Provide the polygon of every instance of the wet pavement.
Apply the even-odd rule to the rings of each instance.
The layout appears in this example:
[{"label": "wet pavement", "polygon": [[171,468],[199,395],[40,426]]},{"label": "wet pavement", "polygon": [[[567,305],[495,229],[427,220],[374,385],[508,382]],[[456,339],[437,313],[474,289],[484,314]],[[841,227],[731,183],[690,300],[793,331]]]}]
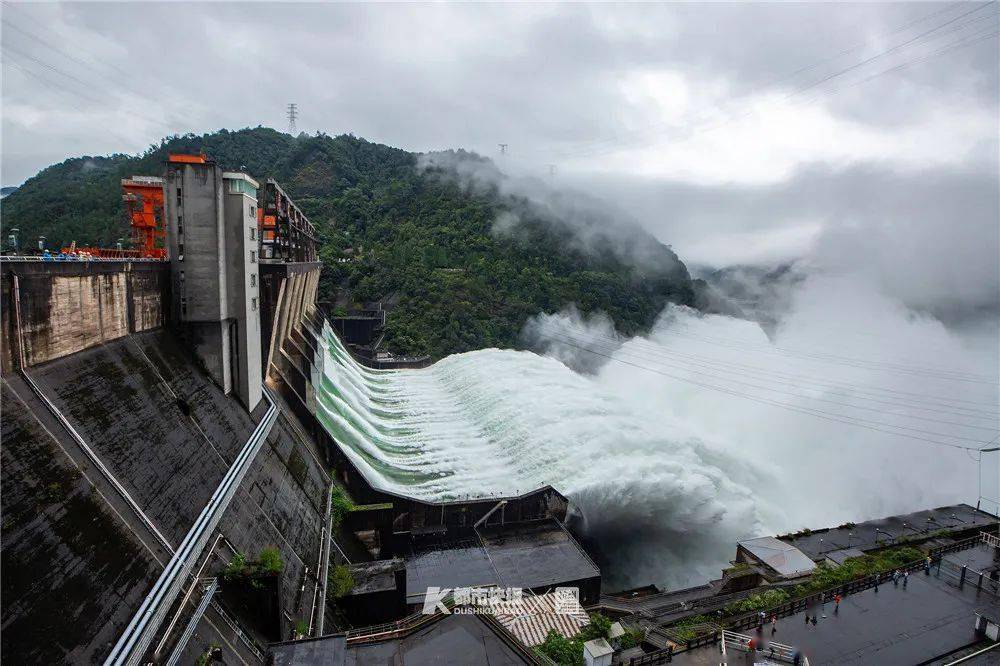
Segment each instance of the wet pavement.
[{"label": "wet pavement", "polygon": [[[911,573],[907,586],[882,583],[877,591],[869,589],[844,598],[837,613],[832,602],[779,620],[773,639],[799,649],[809,658],[810,664],[876,664],[888,666],[917,664],[975,642],[974,613],[978,609],[1000,610],[1000,597],[976,591],[970,584],[959,590],[947,575]],[[686,665],[720,664],[721,658],[717,645],[677,655],[673,662]],[[730,652],[729,664],[748,663],[746,654]],[[762,634],[765,655],[772,636],[769,625]],[[805,622],[806,614],[818,616],[816,626]],[[759,637],[755,630],[748,630],[749,635]]]},{"label": "wet pavement", "polygon": [[973,572],[982,572],[989,575],[993,572],[1000,570],[1000,551],[983,543],[973,548],[946,554],[944,559],[958,567],[967,566],[971,576]]}]

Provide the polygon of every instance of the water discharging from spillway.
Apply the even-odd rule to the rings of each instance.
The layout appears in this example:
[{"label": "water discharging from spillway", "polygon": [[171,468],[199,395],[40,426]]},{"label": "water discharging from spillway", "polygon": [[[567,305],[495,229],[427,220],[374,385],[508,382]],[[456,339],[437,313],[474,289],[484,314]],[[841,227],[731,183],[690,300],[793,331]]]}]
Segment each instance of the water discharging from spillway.
[{"label": "water discharging from spillway", "polygon": [[[326,354],[319,396],[321,422],[375,487],[430,501],[517,494],[550,484],[569,497],[574,507],[573,526],[597,544],[610,586],[661,582],[678,585],[714,576],[734,555],[736,539],[809,526],[813,527],[969,499],[957,491],[968,478],[962,461],[909,441],[789,414],[644,371],[658,365],[649,347],[656,343],[661,349],[694,351],[710,334],[740,341],[740,347],[713,346],[716,362],[760,363],[771,343],[755,323],[678,311],[666,316],[647,339],[625,341],[606,354],[611,360],[593,374],[579,374],[554,358],[525,351],[489,349],[453,355],[421,370],[376,371],[357,364],[329,328],[325,332]],[[937,478],[936,484],[912,483],[916,478]],[[840,377],[827,369],[826,380]]]},{"label": "water discharging from spillway", "polygon": [[[379,371],[359,366],[328,328],[323,384],[319,393],[322,423],[374,486],[418,498],[434,500],[517,494],[550,484],[571,498],[588,533],[628,541],[634,546],[669,532],[680,540],[707,525],[730,523],[751,529],[756,518],[745,491],[714,466],[703,447],[682,434],[670,432],[595,385],[593,378],[578,374],[557,360],[529,352],[491,349],[454,355],[422,370]],[[720,548],[732,549],[731,529],[719,529]],[[647,568],[663,553],[648,552]],[[644,531],[630,534],[630,526]]]}]

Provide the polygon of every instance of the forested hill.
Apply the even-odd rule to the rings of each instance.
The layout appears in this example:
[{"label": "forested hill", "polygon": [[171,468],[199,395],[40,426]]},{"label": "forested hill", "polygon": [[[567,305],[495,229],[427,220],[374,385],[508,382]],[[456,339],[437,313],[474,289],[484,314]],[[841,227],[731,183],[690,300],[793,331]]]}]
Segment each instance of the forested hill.
[{"label": "forested hill", "polygon": [[350,136],[294,136],[263,128],[168,138],[141,156],[81,157],[48,167],[2,200],[3,228],[19,227],[24,245],[45,234],[50,248],[69,242],[109,245],[128,234],[120,197],[120,179],[134,174],[159,175],[168,152],[201,150],[225,168],[278,179],[315,224],[322,242],[321,257],[325,263],[320,299],[332,303],[383,301],[391,306],[386,339],[393,351],[436,356],[492,346],[514,347],[527,317],[575,303],[583,313],[603,309],[624,334],[646,329],[668,301],[694,305],[695,288],[683,263],[666,247],[635,226],[587,209],[556,203],[539,204],[525,197],[508,194],[489,178],[500,176],[490,161],[464,152],[439,154],[440,159],[421,160],[418,155]]}]

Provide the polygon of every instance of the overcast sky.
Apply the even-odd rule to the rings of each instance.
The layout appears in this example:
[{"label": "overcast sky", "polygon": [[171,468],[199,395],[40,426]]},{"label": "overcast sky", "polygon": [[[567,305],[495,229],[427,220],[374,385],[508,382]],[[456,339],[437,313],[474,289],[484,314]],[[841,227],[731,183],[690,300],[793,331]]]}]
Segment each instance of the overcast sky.
[{"label": "overcast sky", "polygon": [[414,151],[465,147],[499,159],[497,143],[509,144],[502,168],[547,176],[549,163],[557,166],[554,181],[587,188],[619,203],[691,263],[778,262],[815,250],[846,229],[868,230],[917,216],[928,240],[954,233],[980,263],[997,249],[998,66],[997,3],[549,5],[419,4],[29,4],[4,2],[2,184],[15,186],[48,164],[76,155],[140,151],[164,135],[261,125],[284,129],[286,103],[299,104],[299,131],[353,134]]}]

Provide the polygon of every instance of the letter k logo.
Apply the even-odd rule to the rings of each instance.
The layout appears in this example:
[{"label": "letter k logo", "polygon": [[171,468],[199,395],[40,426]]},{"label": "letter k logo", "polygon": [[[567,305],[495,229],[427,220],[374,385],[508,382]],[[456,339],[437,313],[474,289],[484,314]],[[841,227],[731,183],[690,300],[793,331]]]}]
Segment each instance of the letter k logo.
[{"label": "letter k logo", "polygon": [[422,610],[422,614],[432,615],[439,611],[445,614],[450,614],[449,610],[442,600],[452,592],[451,588],[428,587],[425,596]]}]

